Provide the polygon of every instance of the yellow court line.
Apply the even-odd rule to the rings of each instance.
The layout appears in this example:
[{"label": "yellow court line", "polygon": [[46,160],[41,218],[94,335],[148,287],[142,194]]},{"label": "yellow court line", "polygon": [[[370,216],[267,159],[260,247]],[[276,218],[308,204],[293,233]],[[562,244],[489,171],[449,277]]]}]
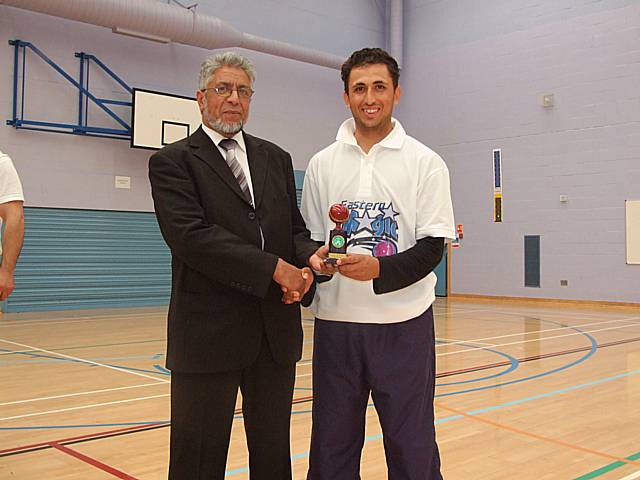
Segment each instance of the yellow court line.
[{"label": "yellow court line", "polygon": [[601,452],[553,438],[540,435],[486,419],[477,415],[469,414],[453,408],[444,406],[440,403],[436,403],[436,408],[448,411],[457,415],[502,429],[508,431],[549,443],[569,448],[575,450],[591,454],[605,458],[633,465],[640,466],[640,462],[631,460]]}]

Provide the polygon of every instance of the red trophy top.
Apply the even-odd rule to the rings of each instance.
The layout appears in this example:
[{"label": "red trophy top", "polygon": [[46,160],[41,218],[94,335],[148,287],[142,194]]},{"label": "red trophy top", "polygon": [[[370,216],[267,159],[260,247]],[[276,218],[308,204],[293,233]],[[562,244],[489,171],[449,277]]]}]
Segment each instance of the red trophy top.
[{"label": "red trophy top", "polygon": [[333,204],[329,210],[329,216],[332,221],[339,227],[349,218],[349,211],[345,205],[341,204]]}]

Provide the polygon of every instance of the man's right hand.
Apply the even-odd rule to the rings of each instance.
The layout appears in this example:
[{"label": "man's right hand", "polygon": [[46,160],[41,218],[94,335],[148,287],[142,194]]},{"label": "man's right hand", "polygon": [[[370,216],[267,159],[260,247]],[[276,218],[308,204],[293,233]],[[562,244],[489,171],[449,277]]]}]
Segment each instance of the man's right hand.
[{"label": "man's right hand", "polygon": [[280,285],[283,294],[283,302],[288,304],[301,301],[303,296],[307,293],[313,281],[313,274],[308,268],[300,269],[292,265],[279,258],[273,274],[273,280]]},{"label": "man's right hand", "polygon": [[0,301],[5,301],[14,290],[14,283],[13,274],[3,268],[0,268]]}]

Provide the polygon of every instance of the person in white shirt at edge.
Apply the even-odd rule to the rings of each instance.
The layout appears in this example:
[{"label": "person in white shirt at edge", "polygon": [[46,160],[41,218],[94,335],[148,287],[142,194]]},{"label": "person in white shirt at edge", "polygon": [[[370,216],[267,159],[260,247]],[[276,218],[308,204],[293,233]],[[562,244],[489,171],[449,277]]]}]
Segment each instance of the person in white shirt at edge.
[{"label": "person in white shirt at edge", "polygon": [[20,180],[10,157],[0,151],[0,230],[5,223],[0,246],[0,254],[2,258],[0,265],[0,301],[5,301],[14,290],[14,272],[17,260],[22,247],[24,235],[24,225],[23,206],[24,198]]},{"label": "person in white shirt at edge", "polygon": [[367,404],[371,394],[382,426],[388,478],[392,480],[441,480],[439,453],[434,429],[435,343],[432,304],[435,298],[436,275],[432,272],[441,259],[446,238],[454,239],[454,223],[447,166],[439,155],[407,134],[392,114],[401,97],[398,64],[388,53],[379,48],[367,48],[354,52],[342,66],[343,98],[353,117],[340,125],[335,142],[315,155],[308,165],[302,196],[302,213],[314,241],[326,242],[333,225],[328,216],[330,206],[337,203],[347,206],[351,214],[343,226],[347,237],[348,257],[338,260],[336,268],[324,263],[329,247],[319,250],[309,261],[312,268],[331,279],[318,285],[312,308],[315,315],[313,365],[313,421],[308,480],[353,480],[359,478],[361,451],[363,447]]}]

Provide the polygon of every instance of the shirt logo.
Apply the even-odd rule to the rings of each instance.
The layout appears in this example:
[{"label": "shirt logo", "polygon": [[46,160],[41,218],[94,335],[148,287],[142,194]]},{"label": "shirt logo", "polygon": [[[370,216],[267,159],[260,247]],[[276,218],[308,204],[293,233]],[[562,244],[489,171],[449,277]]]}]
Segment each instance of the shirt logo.
[{"label": "shirt logo", "polygon": [[348,239],[347,246],[358,246],[369,250],[373,256],[379,257],[392,255],[398,253],[397,243],[398,239],[398,222],[395,218],[401,214],[395,210],[392,202],[345,201],[340,202],[350,210],[350,216],[343,227]]}]

